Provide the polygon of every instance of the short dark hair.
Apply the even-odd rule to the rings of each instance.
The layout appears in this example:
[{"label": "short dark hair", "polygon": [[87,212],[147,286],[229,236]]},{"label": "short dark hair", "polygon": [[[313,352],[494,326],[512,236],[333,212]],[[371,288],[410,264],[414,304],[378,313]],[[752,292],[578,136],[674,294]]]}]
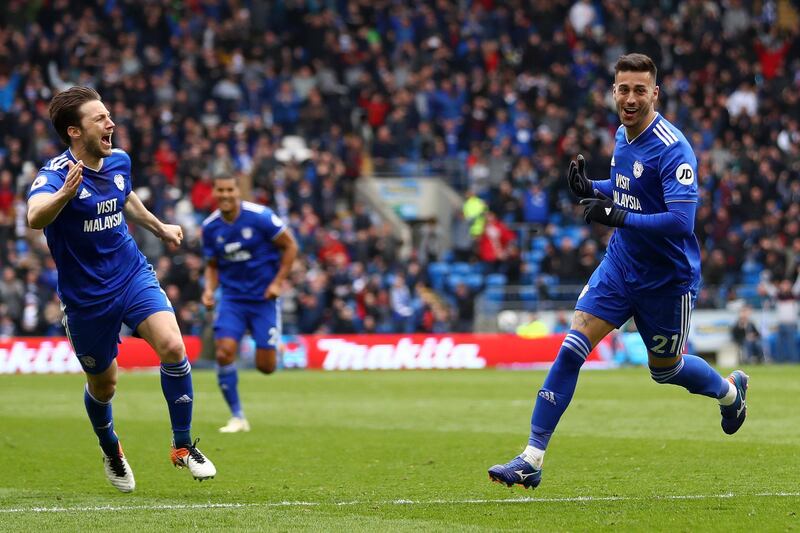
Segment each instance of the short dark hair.
[{"label": "short dark hair", "polygon": [[639,53],[633,53],[620,56],[615,65],[614,69],[615,75],[620,72],[649,72],[655,82],[657,78],[657,68],[653,60],[647,55]]},{"label": "short dark hair", "polygon": [[54,96],[49,106],[49,111],[50,119],[57,133],[63,142],[69,147],[71,141],[66,129],[71,126],[80,127],[81,116],[79,112],[80,106],[89,101],[95,100],[102,101],[98,92],[91,88],[80,86],[74,86]]},{"label": "short dark hair", "polygon": [[240,186],[239,179],[236,174],[229,174],[216,174],[212,176],[212,183],[215,183],[220,180],[234,180],[237,187]]}]

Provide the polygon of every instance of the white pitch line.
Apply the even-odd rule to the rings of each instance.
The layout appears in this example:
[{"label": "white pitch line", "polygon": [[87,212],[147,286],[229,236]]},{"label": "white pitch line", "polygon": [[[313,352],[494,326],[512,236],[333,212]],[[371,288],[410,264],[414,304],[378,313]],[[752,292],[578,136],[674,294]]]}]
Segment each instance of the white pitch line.
[{"label": "white pitch line", "polygon": [[337,502],[314,502],[296,501],[228,503],[180,504],[101,506],[56,507],[0,508],[0,513],[41,513],[64,512],[125,511],[138,511],[208,509],[232,509],[252,507],[310,507],[333,506],[386,505],[450,505],[495,504],[544,503],[571,503],[623,501],[727,499],[739,497],[800,497],[800,492],[777,492],[773,493],[741,494],[728,493],[704,495],[700,494],[690,495],[668,495],[639,497],[635,496],[586,496],[547,498],[526,497],[510,499],[477,499],[447,500],[441,499],[424,501],[403,499],[383,501],[361,500]]}]

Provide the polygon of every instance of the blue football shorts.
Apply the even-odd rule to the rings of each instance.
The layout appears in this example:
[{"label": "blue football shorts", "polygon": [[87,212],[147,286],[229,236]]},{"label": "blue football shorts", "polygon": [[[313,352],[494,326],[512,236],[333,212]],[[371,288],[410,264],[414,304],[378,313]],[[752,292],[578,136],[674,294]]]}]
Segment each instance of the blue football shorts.
[{"label": "blue football shorts", "polygon": [[217,314],[214,325],[214,339],[231,338],[239,342],[248,329],[258,349],[277,349],[280,341],[281,331],[280,310],[280,299],[272,299],[259,302],[242,301],[227,299],[223,297],[218,305]]},{"label": "blue football shorts", "polygon": [[70,341],[84,371],[91,374],[99,374],[106,370],[118,354],[118,345],[121,341],[119,334],[123,322],[133,331],[148,317],[160,311],[175,312],[165,293],[161,288],[152,267],[149,265],[134,276],[132,280],[127,284],[121,294],[100,304],[82,307],[78,309],[65,308],[63,323]]},{"label": "blue football shorts", "polygon": [[689,291],[683,294],[669,295],[636,292],[625,283],[623,275],[610,260],[604,259],[588,281],[577,301],[575,308],[604,320],[619,328],[632,317],[636,324],[638,331],[648,350],[657,357],[670,358],[683,353],[689,333],[691,314],[696,298],[695,291]]}]

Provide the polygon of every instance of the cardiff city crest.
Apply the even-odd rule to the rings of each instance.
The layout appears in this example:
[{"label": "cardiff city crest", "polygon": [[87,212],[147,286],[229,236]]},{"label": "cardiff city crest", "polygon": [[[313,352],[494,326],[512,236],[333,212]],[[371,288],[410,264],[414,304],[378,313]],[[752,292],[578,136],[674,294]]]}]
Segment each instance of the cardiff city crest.
[{"label": "cardiff city crest", "polygon": [[243,239],[249,239],[253,236],[253,232],[252,228],[248,227],[244,227],[241,231],[241,236],[242,234]]},{"label": "cardiff city crest", "polygon": [[120,174],[116,174],[114,177],[114,182],[117,187],[121,192],[122,190],[123,192],[125,183],[124,182],[124,177]]},{"label": "cardiff city crest", "polygon": [[634,177],[638,179],[642,174],[644,170],[644,166],[643,165],[640,161],[636,160],[633,165],[633,173]]}]

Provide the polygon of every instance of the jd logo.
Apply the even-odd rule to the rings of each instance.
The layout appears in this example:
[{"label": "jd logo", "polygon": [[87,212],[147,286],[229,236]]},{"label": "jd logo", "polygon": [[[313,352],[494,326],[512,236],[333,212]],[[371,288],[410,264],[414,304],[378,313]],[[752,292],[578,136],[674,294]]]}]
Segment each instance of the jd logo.
[{"label": "jd logo", "polygon": [[684,163],[679,166],[676,171],[676,177],[679,183],[683,185],[691,185],[694,180],[694,172],[691,165]]}]

